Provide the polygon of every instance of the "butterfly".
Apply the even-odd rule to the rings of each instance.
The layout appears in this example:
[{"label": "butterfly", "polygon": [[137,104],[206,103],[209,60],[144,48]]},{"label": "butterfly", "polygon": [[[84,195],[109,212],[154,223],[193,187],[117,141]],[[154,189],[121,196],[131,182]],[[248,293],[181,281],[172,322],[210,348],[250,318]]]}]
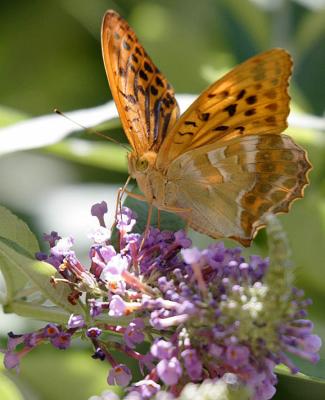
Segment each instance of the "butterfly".
[{"label": "butterfly", "polygon": [[128,165],[130,176],[136,179],[143,196],[138,197],[161,210],[178,213],[195,230],[215,238],[231,238],[246,246],[250,244],[257,231],[265,225],[263,218],[266,214],[288,212],[291,204],[295,199],[303,197],[304,189],[308,182],[308,173],[311,167],[306,154],[289,136],[280,134],[286,129],[290,98],[287,91],[292,65],[291,57],[285,50],[276,48],[254,56],[238,66],[207,88],[181,116],[173,88],[155,65],[139,42],[135,33],[125,20],[114,11],[108,10],[103,18],[102,29],[102,50],[104,63],[111,91],[118,110],[123,127],[132,149],[128,156]]}]

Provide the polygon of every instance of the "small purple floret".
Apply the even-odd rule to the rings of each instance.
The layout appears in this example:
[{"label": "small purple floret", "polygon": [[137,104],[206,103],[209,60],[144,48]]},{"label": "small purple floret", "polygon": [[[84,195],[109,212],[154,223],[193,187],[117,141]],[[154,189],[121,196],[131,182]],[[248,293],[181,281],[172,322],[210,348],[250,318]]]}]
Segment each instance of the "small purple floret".
[{"label": "small purple floret", "polygon": [[108,211],[107,204],[105,201],[100,202],[102,203],[97,203],[92,206],[91,209],[91,215],[97,217],[99,222],[100,226],[105,227],[104,216],[107,212]]},{"label": "small purple floret", "polygon": [[163,382],[167,385],[176,385],[179,380],[182,374],[182,368],[180,363],[177,359],[176,357],[172,357],[172,358],[168,360],[166,359],[161,360],[157,365],[157,371],[158,375]]},{"label": "small purple floret", "polygon": [[130,369],[125,365],[123,364],[118,364],[110,369],[107,381],[109,385],[117,385],[125,387],[130,383],[132,376]]}]

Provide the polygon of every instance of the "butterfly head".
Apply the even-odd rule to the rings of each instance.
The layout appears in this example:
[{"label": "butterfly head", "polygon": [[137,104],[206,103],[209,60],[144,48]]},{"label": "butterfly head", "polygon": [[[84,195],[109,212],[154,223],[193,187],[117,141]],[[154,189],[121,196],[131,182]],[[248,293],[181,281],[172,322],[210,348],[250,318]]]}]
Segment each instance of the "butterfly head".
[{"label": "butterfly head", "polygon": [[157,153],[150,151],[144,153],[140,156],[134,152],[128,154],[128,166],[130,175],[137,180],[138,185],[141,191],[144,195],[148,202],[153,202],[154,205],[156,200],[160,199],[157,203],[157,205],[161,205],[161,203],[163,196],[162,189],[163,185],[162,182],[164,178],[160,171],[157,171],[156,166]]},{"label": "butterfly head", "polygon": [[137,178],[141,175],[147,175],[148,171],[153,169],[155,165],[157,156],[157,153],[149,151],[150,152],[146,152],[140,156],[136,154],[133,152],[128,154],[128,164],[129,172],[132,177]]}]

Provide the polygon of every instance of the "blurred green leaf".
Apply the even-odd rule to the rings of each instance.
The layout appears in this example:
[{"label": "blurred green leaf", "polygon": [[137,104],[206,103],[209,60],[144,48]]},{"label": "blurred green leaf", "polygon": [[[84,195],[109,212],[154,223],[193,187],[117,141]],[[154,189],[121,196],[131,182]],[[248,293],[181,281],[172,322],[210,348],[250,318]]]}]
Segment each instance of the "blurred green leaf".
[{"label": "blurred green leaf", "polygon": [[325,9],[304,14],[298,26],[296,34],[294,38],[295,44],[296,54],[296,58],[298,62],[303,58],[305,54],[325,33]]},{"label": "blurred green leaf", "polygon": [[20,112],[8,107],[0,105],[0,127],[6,126],[23,120],[27,118],[27,114]]},{"label": "blurred green leaf", "polygon": [[257,7],[253,2],[249,1],[242,1],[240,8],[237,0],[222,0],[223,6],[227,8],[232,15],[238,25],[242,27],[248,34],[251,41],[256,49],[263,49],[267,48],[270,44],[270,25],[269,20],[267,14]]},{"label": "blurred green leaf", "polygon": [[28,400],[23,395],[16,385],[15,385],[13,381],[8,378],[4,373],[0,372],[0,396],[1,400]]},{"label": "blurred green leaf", "polygon": [[[85,400],[94,395],[98,395],[105,390],[119,391],[121,389],[107,385],[107,377],[110,366],[107,362],[101,362],[91,358],[91,349],[85,350],[74,348],[70,348],[65,351],[58,350],[50,345],[42,345],[31,352],[22,360],[21,371],[19,375],[16,379],[19,380],[19,386],[23,385],[33,391],[34,395],[33,399],[59,400],[67,400],[76,399]],[[25,390],[23,400],[30,400],[33,398],[25,397]],[[17,400],[13,397],[5,400]],[[14,371],[9,374],[15,376]]]},{"label": "blurred green leaf", "polygon": [[100,141],[89,141],[81,139],[77,139],[71,138],[72,139],[67,139],[43,149],[43,151],[66,159],[80,164],[93,166],[119,172],[127,172],[127,166],[126,149],[123,148],[113,143]]},{"label": "blurred green leaf", "polygon": [[290,376],[291,378],[309,382],[312,383],[323,385],[325,391],[325,374],[323,378],[316,376],[309,375],[302,373],[292,374],[289,369],[285,366],[284,365],[280,365],[276,367],[276,373],[286,376]]},{"label": "blurred green leaf", "polygon": [[307,376],[303,374],[299,374],[293,375],[286,371],[284,367],[277,367],[277,370],[279,381],[277,385],[277,392],[275,396],[274,395],[274,400],[289,400],[287,399],[302,400],[310,399],[315,400],[324,400],[324,390],[325,392],[324,380],[316,378],[312,376]]},{"label": "blurred green leaf", "polygon": [[99,124],[94,127],[93,130],[94,131],[96,130],[100,132],[108,130],[116,129],[117,128],[121,128],[121,122],[120,118],[112,118]]}]

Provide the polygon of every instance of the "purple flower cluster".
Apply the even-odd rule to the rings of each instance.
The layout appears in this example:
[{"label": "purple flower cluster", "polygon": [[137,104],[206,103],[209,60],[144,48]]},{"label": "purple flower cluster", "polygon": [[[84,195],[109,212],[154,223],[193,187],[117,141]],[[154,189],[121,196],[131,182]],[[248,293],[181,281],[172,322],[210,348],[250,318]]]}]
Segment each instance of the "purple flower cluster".
[{"label": "purple flower cluster", "polygon": [[[286,354],[291,353],[315,363],[318,359],[318,352],[321,344],[320,338],[312,333],[312,323],[306,319],[306,309],[309,304],[300,290],[280,284],[291,271],[278,263],[274,266],[269,260],[253,256],[246,262],[239,248],[227,248],[221,243],[216,243],[203,250],[191,247],[191,241],[183,231],[168,232],[150,227],[145,237],[131,232],[137,218],[131,210],[124,207],[118,216],[116,226],[119,233],[119,248],[114,248],[110,241],[110,231],[105,227],[104,215],[107,211],[106,202],[92,206],[91,214],[97,217],[100,227],[89,235],[94,242],[89,251],[90,264],[88,269],[80,262],[72,250],[73,240],[69,238],[60,238],[55,231],[45,237],[50,246],[50,254],[38,254],[37,258],[53,265],[63,277],[55,283],[68,284],[71,290],[68,300],[73,304],[81,300],[82,293],[86,292],[88,315],[72,315],[65,329],[55,325],[49,325],[38,333],[25,335],[14,340],[10,336],[5,361],[7,368],[17,367],[21,355],[16,351],[16,343],[24,343],[22,352],[28,352],[35,345],[47,339],[59,348],[66,348],[74,332],[84,332],[94,346],[93,358],[107,361],[112,365],[107,378],[108,383],[127,387],[128,399],[151,399],[161,390],[168,390],[168,398],[177,398],[187,383],[209,380],[224,382],[227,377],[233,376],[252,393],[252,399],[267,400],[274,396],[277,379],[273,371],[276,365],[282,363],[288,366],[294,374],[298,370]],[[113,358],[110,350],[116,350],[137,361],[145,378],[129,386],[132,378],[130,369]],[[143,355],[136,347],[144,341],[151,343],[150,350]],[[111,335],[122,337],[120,341],[106,339]],[[56,333],[53,337],[45,334],[51,329]],[[281,273],[271,275],[274,268],[280,269]]]}]

